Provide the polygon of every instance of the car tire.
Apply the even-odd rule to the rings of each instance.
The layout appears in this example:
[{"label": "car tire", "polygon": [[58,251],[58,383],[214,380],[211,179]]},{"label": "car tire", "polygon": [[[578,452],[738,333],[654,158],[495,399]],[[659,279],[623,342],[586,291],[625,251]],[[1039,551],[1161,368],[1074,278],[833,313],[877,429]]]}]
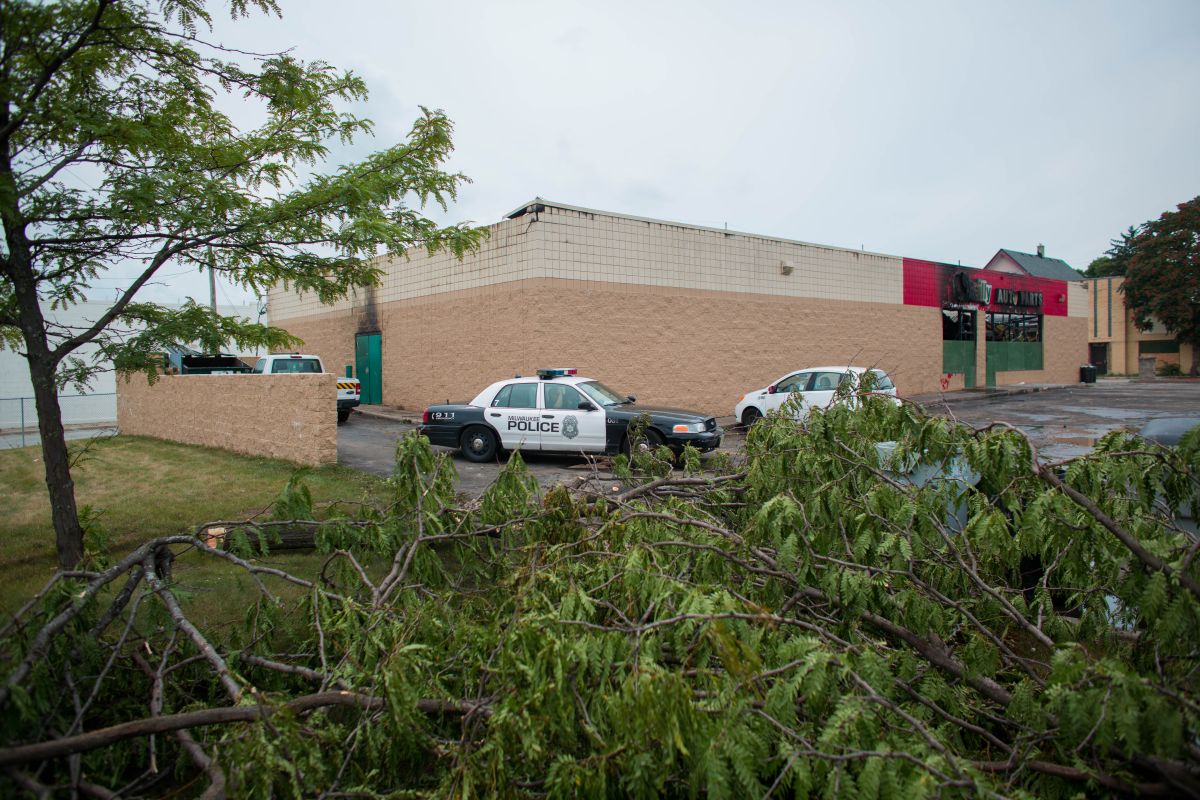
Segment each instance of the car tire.
[{"label": "car tire", "polygon": [[[661,433],[652,428],[647,428],[644,435],[644,439],[639,443],[639,452],[653,452],[660,446],[665,444],[665,440]],[[624,454],[632,458],[633,454],[632,442],[627,434],[622,444],[622,450]]]},{"label": "car tire", "polygon": [[748,407],[743,412],[741,421],[744,428],[748,430],[751,427],[762,418],[761,412],[755,407]]},{"label": "car tire", "polygon": [[483,463],[495,460],[499,452],[499,447],[496,436],[491,430],[478,426],[474,426],[464,431],[460,439],[460,447],[465,459],[475,463]]},{"label": "car tire", "polygon": [[341,424],[347,422],[351,414],[351,408],[345,408],[343,409],[337,409],[337,415],[338,423]]}]

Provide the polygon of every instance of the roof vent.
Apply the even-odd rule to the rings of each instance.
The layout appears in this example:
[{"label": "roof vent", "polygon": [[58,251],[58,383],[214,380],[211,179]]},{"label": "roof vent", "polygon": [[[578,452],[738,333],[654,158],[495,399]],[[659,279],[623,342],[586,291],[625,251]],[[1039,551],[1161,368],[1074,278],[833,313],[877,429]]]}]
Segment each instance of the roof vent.
[{"label": "roof vent", "polygon": [[782,260],[780,266],[780,270],[781,274],[786,276],[792,274],[794,270],[794,265],[792,261],[786,260]]},{"label": "roof vent", "polygon": [[1044,244],[1039,243],[1037,247],[1037,256],[1040,258],[1044,258],[1045,254],[1045,248]]}]

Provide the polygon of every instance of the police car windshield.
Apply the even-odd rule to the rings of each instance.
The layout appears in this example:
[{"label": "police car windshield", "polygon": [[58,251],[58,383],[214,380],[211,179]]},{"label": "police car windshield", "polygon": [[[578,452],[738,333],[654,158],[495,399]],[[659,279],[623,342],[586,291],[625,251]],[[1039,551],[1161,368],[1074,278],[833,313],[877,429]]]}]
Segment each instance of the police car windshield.
[{"label": "police car windshield", "polygon": [[627,397],[619,394],[615,391],[600,383],[595,381],[590,381],[578,384],[578,387],[594,400],[603,406],[618,404],[627,402]]}]

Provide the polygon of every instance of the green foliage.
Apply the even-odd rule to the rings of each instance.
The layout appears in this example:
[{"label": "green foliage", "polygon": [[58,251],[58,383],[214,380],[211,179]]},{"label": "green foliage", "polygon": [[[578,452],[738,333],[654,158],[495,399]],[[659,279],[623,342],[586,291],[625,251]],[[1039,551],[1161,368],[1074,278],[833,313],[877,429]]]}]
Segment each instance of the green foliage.
[{"label": "green foliage", "polygon": [[[1089,499],[1081,506],[1036,470],[1025,438],[1001,425],[979,432],[869,397],[809,413],[803,424],[772,414],[748,433],[745,462],[736,473],[647,473],[613,496],[539,488],[517,454],[478,502],[454,498],[452,463],[414,432],[399,440],[390,504],[344,521],[317,544],[329,557],[322,579],[298,609],[263,601],[240,631],[205,631],[259,703],[276,707],[295,697],[333,688],[373,698],[371,707],[346,706],[192,731],[207,752],[216,754],[237,797],[316,796],[329,790],[379,796],[624,797],[899,797],[960,796],[1064,797],[1126,791],[1186,794],[1171,776],[1195,768],[1198,598],[1183,582],[1198,578],[1192,539],[1173,524],[1173,512],[1195,501],[1200,462],[1200,429],[1167,451],[1118,431],[1053,476]],[[174,626],[149,593],[131,619],[142,640],[120,643],[116,624],[98,641],[87,633],[103,604],[76,618],[9,698],[0,725],[7,742],[37,741],[47,725],[68,729],[74,712],[60,688],[65,668],[93,676],[112,651],[167,653]],[[230,702],[189,639],[175,634],[164,713]],[[121,694],[112,679],[99,692],[114,701],[91,717],[90,728],[144,716],[149,681],[132,669]],[[144,771],[145,748],[122,745],[84,755],[85,773],[117,786]],[[961,471],[962,461],[981,477],[975,484],[938,478],[917,486],[908,477],[927,464]],[[3,653],[6,673],[26,654],[37,626],[26,620]],[[186,782],[198,774],[187,755],[166,741],[158,757]],[[1113,534],[1110,525],[1127,532],[1163,565],[1151,567]],[[73,601],[63,583],[45,599],[44,620]],[[303,509],[302,485],[294,480],[280,497],[287,509]],[[67,781],[69,765],[54,761],[41,777]],[[879,440],[897,443],[884,459],[874,446]]]},{"label": "green foliage", "polygon": [[314,519],[313,501],[310,489],[304,480],[308,470],[302,469],[294,473],[278,496],[272,507],[273,518],[277,520]]},{"label": "green foliage", "polygon": [[1127,273],[1130,262],[1134,254],[1134,242],[1143,226],[1130,226],[1128,230],[1120,235],[1120,238],[1110,240],[1110,248],[1106,250],[1104,255],[1094,259],[1082,273],[1085,277],[1092,278],[1123,276]]},{"label": "green foliage", "polygon": [[[0,323],[17,326],[16,284],[36,286],[41,299],[57,306],[78,302],[93,279],[118,262],[140,262],[146,270],[94,331],[105,345],[101,355],[117,358],[125,369],[140,369],[157,345],[198,341],[212,351],[229,342],[281,345],[287,337],[247,323],[224,322],[193,306],[177,312],[132,300],[137,288],[165,265],[213,269],[258,292],[280,282],[331,301],[378,276],[368,261],[381,247],[396,254],[413,245],[461,254],[475,246],[482,232],[461,226],[441,228],[415,210],[430,202],[445,207],[465,177],[437,169],[452,151],[450,122],[440,112],[424,110],[407,140],[330,174],[307,174],[329,154],[329,141],[348,142],[371,131],[371,123],[339,110],[338,103],[366,99],[366,84],[321,62],[303,62],[288,54],[269,55],[253,71],[172,27],[172,20],[187,30],[209,23],[203,3],[110,3],[77,1],[48,4],[17,2],[6,6],[5,68],[0,74],[6,106],[7,180],[0,204],[10,239],[19,228],[29,239],[6,256],[5,280],[0,285]],[[215,107],[221,95],[235,92],[258,117],[255,126],[239,129]],[[146,327],[132,340],[101,335],[109,324]],[[97,172],[86,188],[68,179],[69,167],[77,163]],[[82,342],[66,340],[63,355]],[[237,3],[234,12],[244,16],[247,4]],[[252,4],[277,13],[273,3]]]},{"label": "green foliage", "polygon": [[1094,278],[1120,276],[1124,274],[1123,269],[1117,265],[1111,257],[1107,256],[1102,256],[1093,259],[1085,269],[1081,271],[1081,274],[1088,278]]}]

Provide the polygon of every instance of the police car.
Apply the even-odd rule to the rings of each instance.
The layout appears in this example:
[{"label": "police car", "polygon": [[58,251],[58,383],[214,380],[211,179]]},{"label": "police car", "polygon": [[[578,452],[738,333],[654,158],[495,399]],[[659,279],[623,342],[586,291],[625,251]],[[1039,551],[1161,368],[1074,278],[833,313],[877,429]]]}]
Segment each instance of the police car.
[{"label": "police car", "polygon": [[594,380],[578,376],[574,368],[539,369],[535,377],[517,377],[492,383],[467,404],[432,405],[424,411],[419,431],[435,445],[461,449],[468,461],[479,462],[493,461],[502,450],[584,453],[628,453],[631,447],[627,431],[629,423],[643,413],[650,417],[644,440],[638,446],[653,448],[665,444],[677,453],[688,443],[703,452],[719,447],[723,433],[713,417],[689,411],[636,405],[634,396],[621,394]]}]

